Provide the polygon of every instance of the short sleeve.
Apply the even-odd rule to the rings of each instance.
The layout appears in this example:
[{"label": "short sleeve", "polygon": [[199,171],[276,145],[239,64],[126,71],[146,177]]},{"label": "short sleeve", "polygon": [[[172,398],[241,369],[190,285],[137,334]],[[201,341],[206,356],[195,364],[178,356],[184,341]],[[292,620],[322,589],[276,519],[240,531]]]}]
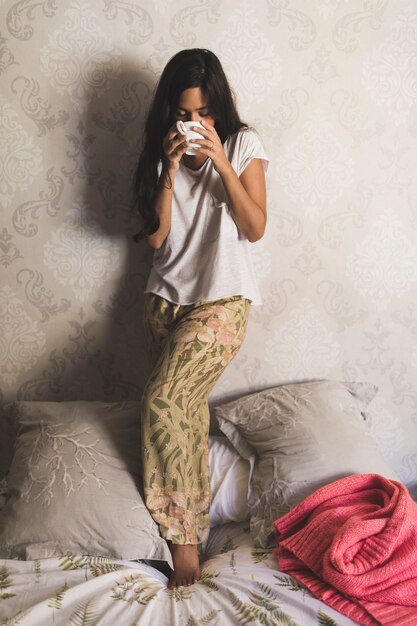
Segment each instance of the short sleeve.
[{"label": "short sleeve", "polygon": [[269,163],[269,159],[266,153],[262,142],[257,132],[252,127],[239,132],[238,143],[239,141],[238,150],[238,162],[237,173],[239,177],[253,158],[261,159],[264,169],[266,175]]}]

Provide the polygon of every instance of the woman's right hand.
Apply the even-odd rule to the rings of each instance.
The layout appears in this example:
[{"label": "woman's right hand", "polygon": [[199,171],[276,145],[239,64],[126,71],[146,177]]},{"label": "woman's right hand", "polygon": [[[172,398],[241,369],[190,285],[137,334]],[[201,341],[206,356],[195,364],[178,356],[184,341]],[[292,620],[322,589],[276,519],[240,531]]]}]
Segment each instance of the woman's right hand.
[{"label": "woman's right hand", "polygon": [[181,159],[188,147],[184,136],[179,132],[175,123],[170,129],[163,140],[163,149],[168,161],[168,169],[172,171],[178,170]]}]

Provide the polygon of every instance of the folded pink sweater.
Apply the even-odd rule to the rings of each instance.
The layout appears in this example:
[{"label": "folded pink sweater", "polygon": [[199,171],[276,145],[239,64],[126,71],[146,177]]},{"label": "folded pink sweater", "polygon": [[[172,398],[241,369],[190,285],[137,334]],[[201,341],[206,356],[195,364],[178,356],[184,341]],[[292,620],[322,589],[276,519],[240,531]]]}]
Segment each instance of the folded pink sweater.
[{"label": "folded pink sweater", "polygon": [[278,548],[274,551],[278,556],[278,569],[291,575],[302,583],[317,597],[330,606],[364,626],[417,626],[417,503],[412,500],[406,488],[400,483],[375,474],[359,474],[347,477],[322,487],[306,498],[291,511],[274,522],[277,533]]}]

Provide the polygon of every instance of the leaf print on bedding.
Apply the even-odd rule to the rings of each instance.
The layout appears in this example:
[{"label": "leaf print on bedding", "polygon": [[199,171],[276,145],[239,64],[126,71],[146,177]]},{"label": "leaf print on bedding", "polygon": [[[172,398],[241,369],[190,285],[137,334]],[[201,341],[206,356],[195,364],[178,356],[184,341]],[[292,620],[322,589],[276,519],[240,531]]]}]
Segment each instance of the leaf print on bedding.
[{"label": "leaf print on bedding", "polygon": [[256,564],[258,564],[263,561],[267,560],[270,554],[270,550],[266,550],[261,548],[252,548],[251,551],[251,555],[252,561]]},{"label": "leaf print on bedding", "polygon": [[84,556],[85,562],[85,566],[89,568],[92,576],[96,577],[112,572],[117,571],[124,568],[124,566],[120,564],[112,558],[108,557],[96,556]]},{"label": "leaf print on bedding", "polygon": [[171,601],[174,599],[177,602],[190,599],[192,596],[194,589],[192,588],[187,588],[183,586],[179,586],[181,587],[170,589],[166,588],[165,591],[168,595]]},{"label": "leaf print on bedding", "polygon": [[[228,594],[234,608],[238,617],[237,623],[241,626],[245,626],[255,620],[264,626],[300,626],[292,618],[292,617],[281,610],[278,603],[271,598],[274,593],[272,589],[266,585],[262,585],[269,590],[268,595],[269,597],[265,599],[262,595],[255,591],[250,592],[250,597],[252,604],[243,601],[231,591],[228,589]],[[259,587],[260,583],[254,583]]]},{"label": "leaf print on bedding", "polygon": [[257,590],[251,591],[249,595],[252,602],[256,605],[268,611],[274,611],[279,608],[279,604],[277,601],[277,595],[275,590],[271,587],[265,583],[255,582],[255,586]]},{"label": "leaf print on bedding", "polygon": [[72,554],[68,554],[59,558],[59,567],[64,570],[85,569],[87,564],[87,557],[76,557]]},{"label": "leaf print on bedding", "polygon": [[321,626],[338,626],[337,622],[331,617],[326,614],[320,609],[318,613],[318,625]]},{"label": "leaf print on bedding", "polygon": [[80,604],[79,604],[70,617],[69,626],[93,626],[96,622],[98,617],[98,613],[94,609],[94,600],[89,600]]},{"label": "leaf print on bedding", "polygon": [[35,583],[39,583],[41,578],[41,564],[39,559],[35,559],[33,562],[33,565],[35,573]]},{"label": "leaf print on bedding", "polygon": [[149,585],[148,577],[136,574],[132,575],[117,583],[112,592],[111,599],[118,600],[132,604],[135,602],[142,605],[147,605],[157,594],[160,589],[160,585],[154,583]]},{"label": "leaf print on bedding", "polygon": [[4,600],[9,599],[15,596],[16,594],[4,591],[4,590],[9,588],[12,584],[10,577],[10,574],[6,567],[2,567],[0,570],[0,599]]},{"label": "leaf print on bedding", "polygon": [[64,596],[64,595],[68,588],[66,581],[63,587],[52,596],[48,601],[47,606],[50,608],[58,609],[62,608],[62,603]]},{"label": "leaf print on bedding", "polygon": [[236,563],[235,552],[232,552],[230,559],[230,568],[232,571],[233,575],[237,575],[238,573],[236,566]]},{"label": "leaf print on bedding", "polygon": [[228,551],[236,549],[236,547],[233,542],[233,540],[231,537],[227,537],[220,550],[220,554],[228,552]]},{"label": "leaf print on bedding", "polygon": [[125,567],[121,565],[116,563],[110,562],[105,563],[101,563],[92,565],[90,563],[90,571],[93,576],[96,577],[120,570]]},{"label": "leaf print on bedding", "polygon": [[187,622],[186,626],[206,626],[210,624],[216,619],[217,615],[222,610],[218,610],[214,609],[201,619],[197,619],[192,616],[191,615],[189,619]]},{"label": "leaf print on bedding", "polygon": [[219,576],[219,572],[207,569],[203,567],[201,570],[201,577],[197,584],[202,584],[208,587],[208,594],[212,591],[219,591],[219,587],[213,580]]},{"label": "leaf print on bedding", "polygon": [[290,590],[295,592],[299,591],[303,591],[306,595],[311,595],[307,588],[305,587],[294,578],[290,576],[280,576],[274,575],[274,578],[278,579],[280,582],[275,584],[279,586],[285,587]]}]

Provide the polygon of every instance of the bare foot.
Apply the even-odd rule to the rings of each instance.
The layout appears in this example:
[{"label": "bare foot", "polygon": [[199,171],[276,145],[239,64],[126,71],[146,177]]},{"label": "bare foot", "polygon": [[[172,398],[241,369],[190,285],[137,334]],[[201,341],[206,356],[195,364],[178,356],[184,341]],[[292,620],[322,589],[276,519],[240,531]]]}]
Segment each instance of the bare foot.
[{"label": "bare foot", "polygon": [[169,547],[171,552],[174,566],[174,571],[171,576],[168,583],[168,588],[171,589],[181,586],[189,586],[201,578],[201,574],[199,566],[199,560],[197,546],[196,544],[191,544],[181,545],[168,542]]}]

